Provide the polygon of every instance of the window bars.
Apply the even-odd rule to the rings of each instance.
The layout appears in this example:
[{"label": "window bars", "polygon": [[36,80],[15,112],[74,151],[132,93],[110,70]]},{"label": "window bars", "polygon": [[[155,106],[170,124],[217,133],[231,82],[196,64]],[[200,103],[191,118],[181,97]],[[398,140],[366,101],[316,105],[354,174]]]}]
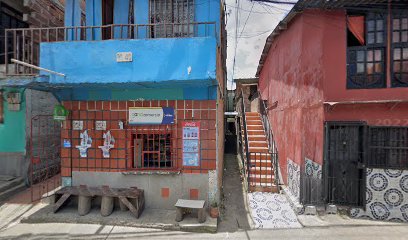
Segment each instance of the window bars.
[{"label": "window bars", "polygon": [[175,37],[192,37],[194,34],[194,25],[190,24],[194,22],[194,0],[150,0],[149,3],[150,23],[155,25],[151,27],[151,34],[150,32],[152,38]]}]

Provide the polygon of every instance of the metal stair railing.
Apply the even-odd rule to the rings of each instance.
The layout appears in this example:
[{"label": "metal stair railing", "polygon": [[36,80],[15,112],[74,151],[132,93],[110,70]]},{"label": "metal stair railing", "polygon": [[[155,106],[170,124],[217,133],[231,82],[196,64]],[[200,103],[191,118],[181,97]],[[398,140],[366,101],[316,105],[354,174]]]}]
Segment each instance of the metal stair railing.
[{"label": "metal stair railing", "polygon": [[268,111],[268,109],[265,102],[266,102],[262,97],[261,93],[258,91],[260,102],[261,102],[260,107],[260,113],[262,122],[267,140],[268,144],[268,148],[271,155],[271,159],[273,168],[273,174],[275,175],[274,182],[276,186],[279,186],[280,182],[279,177],[279,165],[278,152],[273,132],[271,127],[270,122]]}]

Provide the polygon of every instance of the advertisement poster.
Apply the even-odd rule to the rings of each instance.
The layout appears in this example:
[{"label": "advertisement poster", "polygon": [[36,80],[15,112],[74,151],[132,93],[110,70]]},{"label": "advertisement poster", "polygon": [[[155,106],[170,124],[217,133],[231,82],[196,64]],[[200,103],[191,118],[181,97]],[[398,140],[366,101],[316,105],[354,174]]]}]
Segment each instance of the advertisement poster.
[{"label": "advertisement poster", "polygon": [[198,122],[183,122],[183,126],[182,124],[183,130],[183,166],[188,166],[195,167],[200,166],[200,143],[199,145],[200,139],[200,123]]},{"label": "advertisement poster", "polygon": [[170,107],[156,107],[148,108],[130,107],[129,110],[129,124],[133,125],[154,124],[173,124],[174,122],[174,108]]}]

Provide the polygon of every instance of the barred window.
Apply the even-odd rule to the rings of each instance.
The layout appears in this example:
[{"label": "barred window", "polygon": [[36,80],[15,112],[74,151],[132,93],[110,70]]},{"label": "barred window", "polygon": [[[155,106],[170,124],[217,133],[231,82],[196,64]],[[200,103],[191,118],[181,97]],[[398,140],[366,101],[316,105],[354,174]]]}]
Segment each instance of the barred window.
[{"label": "barred window", "polygon": [[404,169],[408,169],[408,127],[370,127],[369,146],[369,154],[367,163],[368,167],[377,168],[387,168]]},{"label": "barred window", "polygon": [[[354,18],[362,17],[359,19],[354,19],[352,23],[350,18],[349,20],[348,27],[348,46],[347,61],[348,65],[347,70],[347,89],[354,89],[381,88],[386,87],[385,66],[386,33],[386,15],[382,14],[377,14],[369,13],[365,16],[354,16]],[[361,20],[361,27],[357,21],[357,20]]]},{"label": "barred window", "polygon": [[348,62],[349,66],[348,71],[348,88],[370,88],[385,87],[384,66],[384,48],[375,48],[369,49],[357,48],[355,49],[349,49],[348,54]]},{"label": "barred window", "polygon": [[194,0],[149,0],[150,16],[150,23],[155,25],[151,26],[151,31],[150,33],[152,38],[180,37],[192,37],[194,34],[194,26],[190,23],[194,23]]},{"label": "barred window", "polygon": [[172,161],[172,138],[170,133],[164,133],[152,133],[138,134],[134,135],[134,153],[133,168],[170,168],[174,167],[174,161]]},{"label": "barred window", "polygon": [[393,15],[392,26],[392,40],[393,44],[392,57],[393,61],[392,66],[392,87],[408,87],[408,14],[404,14],[397,14]]}]

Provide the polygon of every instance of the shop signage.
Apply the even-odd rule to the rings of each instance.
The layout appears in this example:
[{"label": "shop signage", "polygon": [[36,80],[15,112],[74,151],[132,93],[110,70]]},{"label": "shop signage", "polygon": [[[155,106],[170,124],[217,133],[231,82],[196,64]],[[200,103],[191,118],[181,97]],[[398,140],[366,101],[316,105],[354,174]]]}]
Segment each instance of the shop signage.
[{"label": "shop signage", "polygon": [[170,107],[160,107],[144,108],[132,107],[130,108],[129,109],[129,124],[137,125],[150,124],[173,124],[174,122],[174,108]]},{"label": "shop signage", "polygon": [[54,120],[63,121],[65,121],[68,115],[69,114],[67,109],[64,106],[60,105],[56,105],[54,108],[53,116]]},{"label": "shop signage", "polygon": [[200,166],[200,131],[200,122],[183,122],[182,126],[183,128],[183,166],[190,166],[195,167]]}]

